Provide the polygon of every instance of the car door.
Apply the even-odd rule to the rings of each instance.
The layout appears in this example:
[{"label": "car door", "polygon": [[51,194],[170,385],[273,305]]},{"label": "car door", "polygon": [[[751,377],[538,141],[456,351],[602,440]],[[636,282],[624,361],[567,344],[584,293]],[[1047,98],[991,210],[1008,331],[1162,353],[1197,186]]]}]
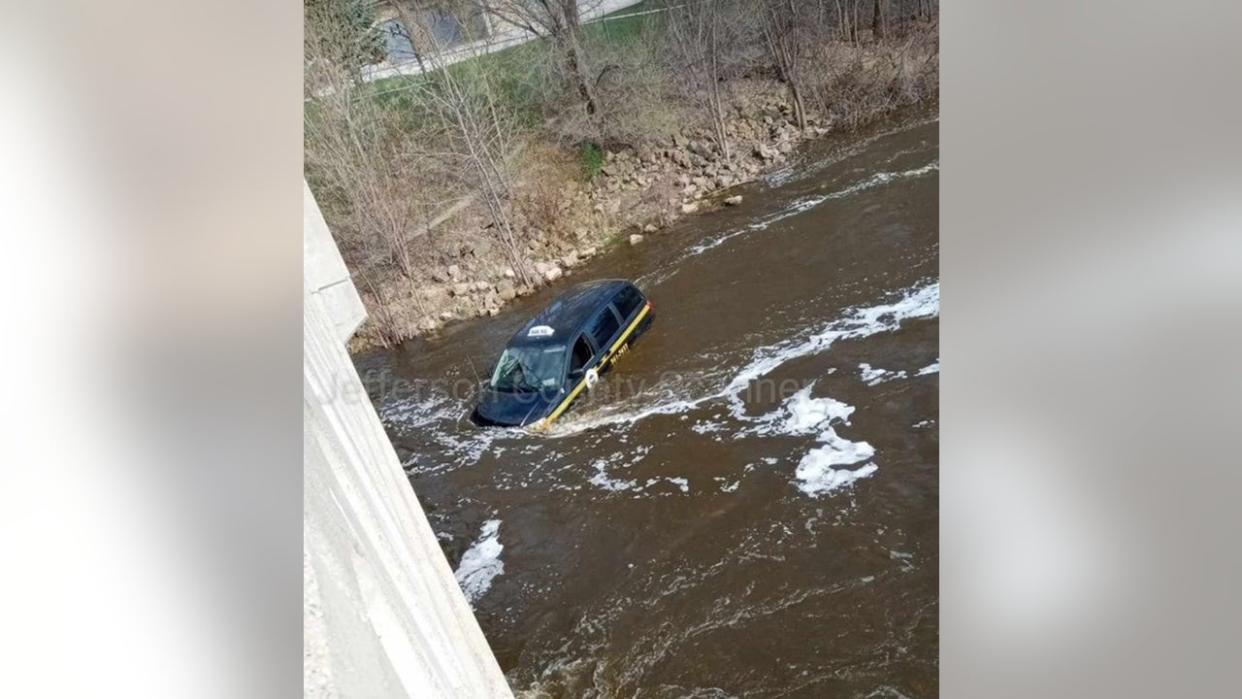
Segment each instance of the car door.
[{"label": "car door", "polygon": [[587,333],[593,340],[597,349],[597,367],[601,373],[609,369],[611,364],[608,360],[612,346],[622,330],[621,319],[610,302],[599,311],[588,326]]},{"label": "car door", "polygon": [[587,370],[593,368],[597,352],[588,333],[582,333],[576,338],[571,350],[569,368],[567,373],[566,386],[566,391],[572,391],[584,377]]}]

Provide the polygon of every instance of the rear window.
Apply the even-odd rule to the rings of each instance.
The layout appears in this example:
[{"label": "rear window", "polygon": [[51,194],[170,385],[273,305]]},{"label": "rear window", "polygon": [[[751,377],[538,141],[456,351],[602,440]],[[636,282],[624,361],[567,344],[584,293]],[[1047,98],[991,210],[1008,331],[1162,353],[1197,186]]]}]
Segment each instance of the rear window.
[{"label": "rear window", "polygon": [[604,308],[591,323],[588,330],[596,342],[596,345],[602,349],[606,348],[607,343],[619,329],[619,322],[609,306]]},{"label": "rear window", "polygon": [[618,294],[615,300],[616,305],[623,318],[628,319],[642,304],[644,300],[637,288],[632,285],[627,285]]}]

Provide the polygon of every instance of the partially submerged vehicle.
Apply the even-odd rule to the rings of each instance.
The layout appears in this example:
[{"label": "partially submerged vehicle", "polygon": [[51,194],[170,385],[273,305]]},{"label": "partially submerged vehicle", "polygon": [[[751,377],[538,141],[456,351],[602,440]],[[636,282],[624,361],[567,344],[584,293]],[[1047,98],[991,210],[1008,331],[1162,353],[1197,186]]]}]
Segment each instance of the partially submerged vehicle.
[{"label": "partially submerged vehicle", "polygon": [[633,283],[623,280],[603,280],[579,284],[571,288],[518,330],[508,343],[479,399],[472,416],[476,424],[544,428],[556,420],[587,389],[594,385],[601,374],[609,370],[634,340],[645,331],[653,319],[652,304]]}]

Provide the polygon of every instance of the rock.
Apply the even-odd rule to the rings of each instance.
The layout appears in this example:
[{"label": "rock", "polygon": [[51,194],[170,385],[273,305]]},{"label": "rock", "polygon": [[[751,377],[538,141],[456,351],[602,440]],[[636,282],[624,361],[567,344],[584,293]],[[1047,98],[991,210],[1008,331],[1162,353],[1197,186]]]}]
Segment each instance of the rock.
[{"label": "rock", "polygon": [[449,290],[442,286],[430,284],[423,286],[421,290],[423,299],[433,304],[440,303],[449,296]]},{"label": "rock", "polygon": [[674,135],[673,140],[674,145],[679,148],[685,147],[689,142],[687,138],[679,133],[679,134]]},{"label": "rock", "polygon": [[692,214],[698,211],[700,205],[696,202],[688,202],[682,204],[681,208],[682,214]]},{"label": "rock", "polygon": [[576,251],[571,251],[561,259],[561,264],[566,268],[574,268],[579,262],[578,256]]},{"label": "rock", "polygon": [[648,223],[643,227],[643,232],[648,234],[657,232],[658,228],[654,223]]},{"label": "rock", "polygon": [[445,321],[451,320],[455,316],[452,312],[447,310],[440,313],[440,318]]},{"label": "rock", "polygon": [[552,282],[560,278],[563,273],[559,266],[554,265],[550,265],[543,274],[543,276],[548,282]]},{"label": "rock", "polygon": [[510,301],[517,296],[517,290],[515,285],[511,279],[505,279],[496,284],[496,289],[499,299],[504,302]]},{"label": "rock", "polygon": [[511,268],[506,268],[503,272],[503,276],[507,279],[511,280],[516,278],[516,272]]},{"label": "rock", "polygon": [[591,246],[583,249],[580,254],[583,258],[587,258],[591,257],[595,255],[597,251],[595,247]]},{"label": "rock", "polygon": [[487,316],[493,317],[499,314],[500,310],[498,307],[491,307],[487,309]]},{"label": "rock", "polygon": [[729,206],[735,206],[741,204],[743,200],[743,195],[734,195],[724,199],[724,203]]},{"label": "rock", "polygon": [[492,286],[489,282],[485,281],[477,281],[474,286],[475,290],[481,292],[485,292],[491,290]]},{"label": "rock", "polygon": [[448,266],[447,271],[448,275],[455,280],[461,273],[460,267],[455,264]]},{"label": "rock", "polygon": [[433,271],[431,275],[432,280],[436,282],[441,283],[448,281],[450,277],[449,273],[444,269],[438,269]]},{"label": "rock", "polygon": [[473,288],[471,284],[466,283],[457,283],[452,286],[451,292],[454,297],[461,297],[467,295]]},{"label": "rock", "polygon": [[629,243],[632,245],[637,245],[643,241],[644,239],[643,235],[637,233],[629,235]]}]

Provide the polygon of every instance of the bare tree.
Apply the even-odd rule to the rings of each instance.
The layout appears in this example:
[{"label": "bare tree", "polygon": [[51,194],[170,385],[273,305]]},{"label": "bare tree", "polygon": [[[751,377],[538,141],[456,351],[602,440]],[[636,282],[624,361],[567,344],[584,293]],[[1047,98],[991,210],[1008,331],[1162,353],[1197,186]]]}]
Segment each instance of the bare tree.
[{"label": "bare tree", "polygon": [[799,129],[806,129],[806,119],[801,72],[804,43],[807,39],[798,5],[794,0],[760,0],[760,26],[770,56],[777,70],[779,79],[786,85],[792,110]]},{"label": "bare tree", "polygon": [[887,0],[874,0],[872,18],[872,29],[873,37],[877,39],[884,38],[887,32]]},{"label": "bare tree", "polygon": [[511,217],[513,188],[510,157],[515,153],[513,121],[500,106],[485,65],[473,60],[450,64],[445,60],[445,47],[428,27],[397,0],[388,0],[397,12],[407,30],[424,46],[430,47],[424,58],[428,71],[422,75],[406,79],[408,87],[440,130],[442,137],[433,141],[437,156],[446,166],[443,171],[452,174],[477,195],[486,210],[490,223],[489,230],[500,243],[517,275],[524,282],[532,281]]},{"label": "bare tree", "polygon": [[307,106],[304,122],[305,154],[309,180],[324,190],[320,198],[348,215],[348,219],[333,229],[344,247],[356,249],[367,258],[380,257],[394,264],[406,278],[413,275],[414,263],[409,244],[409,235],[421,215],[418,204],[404,193],[409,183],[404,175],[411,164],[409,154],[405,152],[400,129],[389,114],[373,101],[355,99],[358,87],[357,34],[340,30],[340,9],[323,0],[307,7],[305,34],[307,91],[316,97]]},{"label": "bare tree", "polygon": [[728,69],[727,47],[732,43],[736,18],[727,0],[712,2],[682,2],[675,0],[669,7],[667,23],[669,50],[674,59],[674,73],[681,75],[686,83],[690,97],[704,108],[711,122],[713,139],[724,160],[731,160],[731,151],[726,127],[724,83]]},{"label": "bare tree", "polygon": [[[583,44],[580,6],[578,0],[476,0],[480,9],[504,25],[508,25],[533,35],[548,38],[552,43],[560,60],[566,78],[572,84],[589,115],[597,114],[599,107],[594,88],[597,77],[592,76]],[[597,5],[600,0],[593,0]]]}]

